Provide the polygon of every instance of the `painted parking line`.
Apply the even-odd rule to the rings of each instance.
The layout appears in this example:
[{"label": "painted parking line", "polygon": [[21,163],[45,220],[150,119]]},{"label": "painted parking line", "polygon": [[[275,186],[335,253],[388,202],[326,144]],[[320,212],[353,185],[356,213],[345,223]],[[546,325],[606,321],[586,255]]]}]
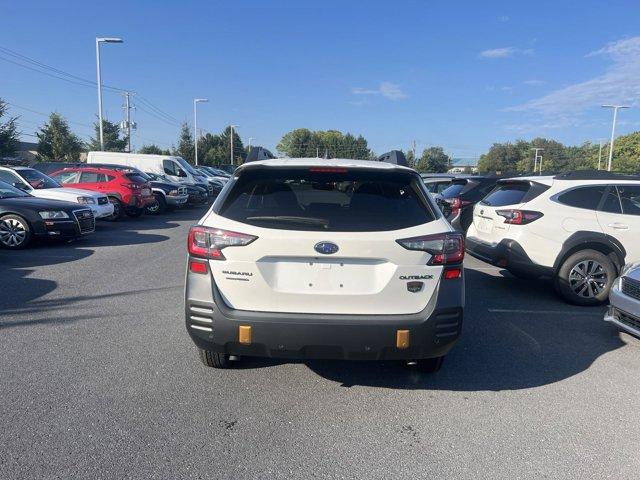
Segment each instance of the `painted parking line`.
[{"label": "painted parking line", "polygon": [[586,316],[603,317],[605,312],[587,312],[568,310],[537,310],[515,309],[487,309],[491,313],[504,313],[527,314],[544,314],[555,315],[582,316]]}]

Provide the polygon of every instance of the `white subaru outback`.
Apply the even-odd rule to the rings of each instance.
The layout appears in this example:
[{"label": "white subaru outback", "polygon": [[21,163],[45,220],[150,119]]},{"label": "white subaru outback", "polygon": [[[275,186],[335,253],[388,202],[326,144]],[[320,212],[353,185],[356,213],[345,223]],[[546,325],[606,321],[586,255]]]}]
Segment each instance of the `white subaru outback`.
[{"label": "white subaru outback", "polygon": [[557,291],[569,302],[581,305],[595,305],[606,301],[612,284],[625,263],[640,260],[640,177],[614,174],[600,171],[576,171],[553,176],[522,177],[499,181],[495,189],[475,206],[472,224],[467,232],[466,245],[468,253],[489,263],[505,268],[516,276],[525,277],[547,276],[553,278]]},{"label": "white subaru outback", "polygon": [[408,168],[378,161],[307,159],[277,159],[247,163],[238,168],[209,211],[189,232],[185,298],[186,327],[206,366],[225,368],[241,355],[306,359],[403,360],[415,362],[422,371],[437,371],[461,332],[464,301],[463,267],[464,247],[463,237],[454,231],[431,199],[418,173]]}]

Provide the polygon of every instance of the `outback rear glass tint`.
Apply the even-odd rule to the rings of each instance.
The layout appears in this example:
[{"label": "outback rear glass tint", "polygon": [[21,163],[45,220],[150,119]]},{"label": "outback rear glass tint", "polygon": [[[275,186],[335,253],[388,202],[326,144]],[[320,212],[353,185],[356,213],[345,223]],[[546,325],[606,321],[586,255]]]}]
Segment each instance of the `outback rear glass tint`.
[{"label": "outback rear glass tint", "polygon": [[531,185],[527,183],[509,183],[505,184],[500,184],[480,202],[486,205],[500,207],[502,206],[519,204],[525,202],[524,198],[531,188]]},{"label": "outback rear glass tint", "polygon": [[420,225],[434,220],[435,216],[428,204],[418,176],[410,173],[351,169],[337,170],[292,169],[251,169],[241,174],[232,187],[217,213],[223,217],[260,227],[290,230],[349,231],[357,232],[394,230]]}]

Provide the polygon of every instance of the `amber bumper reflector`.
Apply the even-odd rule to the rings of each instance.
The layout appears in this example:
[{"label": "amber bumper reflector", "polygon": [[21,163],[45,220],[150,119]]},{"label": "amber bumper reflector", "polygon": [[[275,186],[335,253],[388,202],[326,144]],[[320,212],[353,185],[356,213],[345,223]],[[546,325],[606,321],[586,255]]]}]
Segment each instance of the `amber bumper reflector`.
[{"label": "amber bumper reflector", "polygon": [[252,327],[250,326],[239,326],[239,343],[244,344],[251,344],[252,340]]},{"label": "amber bumper reflector", "polygon": [[396,345],[398,349],[404,349],[408,348],[410,343],[410,338],[409,340],[410,335],[409,330],[397,330],[396,341]]}]

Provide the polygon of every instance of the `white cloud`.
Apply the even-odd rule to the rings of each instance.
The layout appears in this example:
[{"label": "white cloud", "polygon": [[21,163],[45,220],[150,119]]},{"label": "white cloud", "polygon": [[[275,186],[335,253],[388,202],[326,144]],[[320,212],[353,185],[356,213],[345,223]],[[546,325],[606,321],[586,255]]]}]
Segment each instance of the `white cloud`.
[{"label": "white cloud", "polygon": [[352,88],[352,93],[355,95],[379,95],[391,100],[400,100],[408,98],[408,95],[402,91],[401,87],[397,84],[390,82],[382,82],[377,89],[369,89],[358,87]]},{"label": "white cloud", "polygon": [[587,57],[602,56],[611,59],[611,64],[603,74],[588,80],[562,88],[541,97],[507,109],[509,111],[528,111],[556,117],[578,112],[607,103],[623,103],[637,106],[640,99],[640,36],[609,43],[604,47],[588,54]]},{"label": "white cloud", "polygon": [[546,84],[547,82],[543,80],[537,79],[532,79],[522,82],[526,85],[531,86],[541,86]]},{"label": "white cloud", "polygon": [[510,19],[511,18],[507,15],[501,15],[503,16],[499,16],[498,19],[501,22],[508,22]]},{"label": "white cloud", "polygon": [[522,49],[514,47],[503,47],[499,48],[485,50],[479,53],[479,58],[505,58],[512,57],[516,55],[530,55],[534,53],[534,49]]}]

